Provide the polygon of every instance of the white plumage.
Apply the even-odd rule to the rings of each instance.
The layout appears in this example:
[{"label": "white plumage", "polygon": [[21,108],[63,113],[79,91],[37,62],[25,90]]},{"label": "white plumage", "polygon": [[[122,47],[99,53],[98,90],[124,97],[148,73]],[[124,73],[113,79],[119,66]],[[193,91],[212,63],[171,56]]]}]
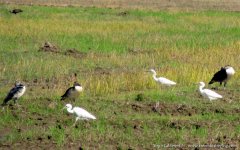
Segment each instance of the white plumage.
[{"label": "white plumage", "polygon": [[235,74],[235,70],[232,68],[234,67],[228,66],[223,67],[226,69],[227,77],[226,81],[227,80],[228,80]]},{"label": "white plumage", "polygon": [[65,104],[67,105],[63,108],[66,108],[68,112],[74,114],[76,117],[76,119],[74,124],[74,126],[76,122],[79,120],[91,120],[91,119],[95,120],[96,118],[96,117],[84,109],[79,107],[74,107],[73,109],[71,104]]},{"label": "white plumage", "polygon": [[205,83],[204,82],[200,82],[199,85],[199,91],[203,97],[208,98],[210,101],[215,100],[221,98],[223,97],[219,94],[211,90],[207,89],[202,89],[205,87]]},{"label": "white plumage", "polygon": [[164,85],[170,86],[175,85],[177,84],[175,82],[163,77],[161,77],[157,78],[156,76],[157,74],[155,70],[154,69],[150,69],[150,73],[151,71],[153,73],[153,77],[155,81]]},{"label": "white plumage", "polygon": [[226,87],[226,85],[229,79],[235,74],[235,70],[231,66],[227,65],[228,66],[223,67],[217,72],[216,72],[209,83],[209,84],[213,84],[215,82],[219,82],[220,84],[221,86],[223,81],[224,84],[224,87]]},{"label": "white plumage", "polygon": [[9,101],[12,99],[14,100],[14,103],[17,103],[17,100],[24,94],[26,90],[26,86],[25,86],[22,84],[18,82],[16,82],[15,85],[15,87],[14,87],[10,90],[8,94],[4,100],[2,104],[2,106],[6,105],[8,102]]}]

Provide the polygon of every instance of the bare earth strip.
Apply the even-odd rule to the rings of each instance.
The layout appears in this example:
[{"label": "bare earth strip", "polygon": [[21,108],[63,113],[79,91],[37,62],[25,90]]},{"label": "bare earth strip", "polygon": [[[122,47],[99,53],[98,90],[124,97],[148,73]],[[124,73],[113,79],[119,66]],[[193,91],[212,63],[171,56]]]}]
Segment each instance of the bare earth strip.
[{"label": "bare earth strip", "polygon": [[94,6],[98,7],[125,8],[134,8],[155,9],[180,9],[201,10],[214,10],[235,11],[240,11],[240,0],[40,0],[36,1],[32,0],[0,0],[0,3],[22,4],[33,5],[46,5],[51,6],[49,5],[60,6],[77,6],[90,7]]}]

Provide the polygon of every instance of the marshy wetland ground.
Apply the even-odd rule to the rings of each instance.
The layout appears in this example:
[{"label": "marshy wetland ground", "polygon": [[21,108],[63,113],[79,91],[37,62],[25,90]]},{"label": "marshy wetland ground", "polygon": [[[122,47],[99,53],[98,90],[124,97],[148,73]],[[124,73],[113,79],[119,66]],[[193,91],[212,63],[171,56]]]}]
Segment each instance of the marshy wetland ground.
[{"label": "marshy wetland ground", "polygon": [[[240,12],[229,12],[205,10],[160,10],[120,8],[88,7],[64,7],[34,6],[7,4],[0,4],[0,97],[2,101],[16,80],[23,81],[27,88],[25,95],[19,101],[20,107],[11,104],[0,111],[0,149],[143,149],[163,149],[169,146],[173,149],[204,149],[196,145],[215,146],[219,145],[231,149],[238,149],[240,141],[240,76],[238,72],[240,61]],[[222,95],[223,99],[211,102],[199,95],[197,82],[201,81],[208,82],[216,71],[226,65],[232,65],[237,72],[230,81],[225,89],[221,87],[215,90]],[[84,90],[73,105],[85,108],[98,118],[94,121],[78,121],[77,126],[72,127],[75,118],[62,109],[65,103],[60,101],[60,97],[65,91],[76,80],[83,84]],[[159,76],[163,76],[177,82],[176,87],[165,87],[157,84],[153,81],[151,73],[146,72],[151,68],[155,68]],[[20,8],[24,12],[14,15],[8,11],[14,8]],[[215,84],[208,88],[220,86]],[[214,149],[212,146],[207,149]]]}]

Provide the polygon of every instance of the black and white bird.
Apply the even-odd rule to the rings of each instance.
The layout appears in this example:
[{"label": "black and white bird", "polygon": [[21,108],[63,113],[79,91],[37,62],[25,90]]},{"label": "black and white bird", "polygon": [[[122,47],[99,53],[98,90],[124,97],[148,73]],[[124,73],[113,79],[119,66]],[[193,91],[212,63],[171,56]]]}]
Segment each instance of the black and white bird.
[{"label": "black and white bird", "polygon": [[23,12],[21,9],[14,9],[10,11],[11,13],[15,14]]},{"label": "black and white bird", "polygon": [[4,100],[2,104],[2,106],[6,105],[8,101],[11,101],[9,100],[13,99],[14,103],[17,103],[17,100],[24,94],[26,90],[26,86],[25,86],[22,84],[18,82],[16,82],[15,85],[15,87],[14,87],[10,90],[8,94]]},{"label": "black and white bird", "polygon": [[65,94],[61,96],[61,100],[70,99],[74,99],[78,97],[81,91],[82,93],[83,89],[83,88],[79,83],[75,82],[74,82],[73,86],[66,90]]},{"label": "black and white bird", "polygon": [[221,86],[223,82],[224,83],[224,87],[225,87],[229,79],[235,74],[235,70],[231,66],[227,65],[228,66],[223,67],[217,72],[215,73],[213,77],[209,83],[209,84],[213,84],[215,82],[219,82]]}]

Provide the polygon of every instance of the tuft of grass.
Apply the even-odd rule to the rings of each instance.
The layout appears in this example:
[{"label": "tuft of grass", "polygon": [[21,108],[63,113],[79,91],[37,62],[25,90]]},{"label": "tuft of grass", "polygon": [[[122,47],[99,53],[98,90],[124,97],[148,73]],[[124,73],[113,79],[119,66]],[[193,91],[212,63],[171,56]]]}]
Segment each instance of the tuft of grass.
[{"label": "tuft of grass", "polygon": [[52,137],[59,147],[62,146],[64,146],[62,145],[66,142],[64,142],[66,139],[65,131],[62,127],[61,129],[58,127],[51,127],[49,128],[50,132],[49,130],[50,134],[51,137],[52,135]]}]

